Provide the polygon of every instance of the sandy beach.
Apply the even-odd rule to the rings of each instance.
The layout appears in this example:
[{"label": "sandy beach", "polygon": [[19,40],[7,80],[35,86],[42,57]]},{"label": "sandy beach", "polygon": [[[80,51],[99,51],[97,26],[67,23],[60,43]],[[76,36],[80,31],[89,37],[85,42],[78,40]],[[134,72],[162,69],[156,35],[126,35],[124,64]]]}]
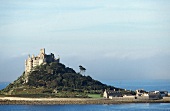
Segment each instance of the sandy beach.
[{"label": "sandy beach", "polygon": [[164,97],[163,99],[159,100],[145,100],[131,99],[119,98],[121,99],[114,98],[116,99],[100,99],[84,98],[29,98],[13,97],[0,97],[0,104],[113,104],[130,103],[170,103],[170,97]]}]

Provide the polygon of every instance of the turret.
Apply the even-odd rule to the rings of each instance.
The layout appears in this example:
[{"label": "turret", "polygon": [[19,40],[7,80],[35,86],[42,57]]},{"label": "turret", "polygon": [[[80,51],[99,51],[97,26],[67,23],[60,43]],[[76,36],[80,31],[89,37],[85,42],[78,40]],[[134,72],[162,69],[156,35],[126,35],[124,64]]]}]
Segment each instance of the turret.
[{"label": "turret", "polygon": [[35,56],[33,54],[32,56],[33,60]]},{"label": "turret", "polygon": [[25,60],[25,72],[27,72],[27,60]]},{"label": "turret", "polygon": [[60,58],[58,55],[58,59],[55,59],[55,57],[53,53],[52,53],[49,55],[45,54],[45,48],[42,48],[41,50],[40,48],[40,52],[38,56],[34,56],[34,55],[31,56],[29,55],[27,60],[25,62],[25,70],[26,72],[30,72],[35,66],[40,65],[46,63],[56,62],[60,62]]},{"label": "turret", "polygon": [[41,49],[40,50],[40,54],[45,54],[45,48]]}]

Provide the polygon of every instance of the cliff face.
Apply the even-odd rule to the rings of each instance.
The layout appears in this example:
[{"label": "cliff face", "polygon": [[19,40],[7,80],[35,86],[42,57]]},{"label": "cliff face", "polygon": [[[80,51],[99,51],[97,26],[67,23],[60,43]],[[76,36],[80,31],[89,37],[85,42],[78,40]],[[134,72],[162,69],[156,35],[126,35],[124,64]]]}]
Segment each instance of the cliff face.
[{"label": "cliff face", "polygon": [[72,96],[79,96],[83,95],[84,96],[82,97],[87,96],[83,94],[90,93],[98,93],[98,94],[102,93],[104,89],[114,89],[119,90],[119,89],[112,86],[108,86],[98,81],[93,79],[89,76],[84,76],[80,74],[75,72],[72,68],[67,67],[63,64],[55,62],[47,64],[46,64],[35,67],[33,71],[30,72],[28,76],[28,82],[26,83],[24,82],[25,78],[25,73],[18,78],[17,80],[10,84],[4,89],[2,91],[5,93],[3,94],[16,96],[20,95],[21,96],[33,95],[44,96],[54,95],[53,96],[59,95],[57,96],[62,96],[64,91],[65,96],[69,97]]}]

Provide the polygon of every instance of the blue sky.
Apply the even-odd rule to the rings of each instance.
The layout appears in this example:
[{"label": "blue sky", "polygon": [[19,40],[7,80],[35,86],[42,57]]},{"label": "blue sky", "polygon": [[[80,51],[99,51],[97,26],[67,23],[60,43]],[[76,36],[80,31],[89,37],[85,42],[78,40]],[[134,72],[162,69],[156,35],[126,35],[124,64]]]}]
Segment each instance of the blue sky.
[{"label": "blue sky", "polygon": [[38,54],[40,48],[46,48],[47,53],[53,53],[57,56],[60,55],[61,60],[64,64],[73,68],[77,71],[80,64],[87,68],[86,74],[102,81],[121,79],[170,79],[170,44],[170,0],[70,0],[16,0],[18,1],[10,0],[0,0],[0,51],[1,55],[0,62],[1,62],[0,69],[0,81],[14,81],[24,70],[24,61],[27,57],[28,54]]}]

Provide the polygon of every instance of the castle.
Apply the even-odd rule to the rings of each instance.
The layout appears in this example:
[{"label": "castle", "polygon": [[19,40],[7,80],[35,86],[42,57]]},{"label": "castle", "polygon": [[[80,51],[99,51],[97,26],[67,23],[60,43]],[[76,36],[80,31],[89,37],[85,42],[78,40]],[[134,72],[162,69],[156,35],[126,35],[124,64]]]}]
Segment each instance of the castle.
[{"label": "castle", "polygon": [[40,52],[38,56],[31,55],[33,56],[31,58],[29,54],[27,61],[26,59],[25,62],[25,73],[27,73],[28,74],[31,70],[32,72],[33,68],[39,65],[47,63],[56,62],[60,62],[60,58],[56,59],[53,53],[52,53],[49,55],[45,54],[45,48],[41,49],[40,48]]}]

